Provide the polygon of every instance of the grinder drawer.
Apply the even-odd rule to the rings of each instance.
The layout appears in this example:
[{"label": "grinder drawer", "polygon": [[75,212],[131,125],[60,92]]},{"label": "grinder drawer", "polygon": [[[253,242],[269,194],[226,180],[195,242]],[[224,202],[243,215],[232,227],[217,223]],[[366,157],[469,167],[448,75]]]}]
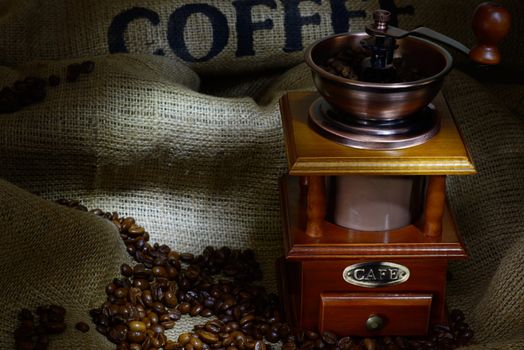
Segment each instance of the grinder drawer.
[{"label": "grinder drawer", "polygon": [[319,323],[320,332],[330,331],[340,335],[368,336],[387,335],[425,335],[428,329],[432,298],[432,294],[404,293],[321,293]]}]

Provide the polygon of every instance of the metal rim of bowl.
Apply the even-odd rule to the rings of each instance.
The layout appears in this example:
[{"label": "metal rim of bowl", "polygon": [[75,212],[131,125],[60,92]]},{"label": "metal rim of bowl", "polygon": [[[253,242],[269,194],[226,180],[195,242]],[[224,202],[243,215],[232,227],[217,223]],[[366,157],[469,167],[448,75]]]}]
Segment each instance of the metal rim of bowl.
[{"label": "metal rim of bowl", "polygon": [[305,52],[305,62],[311,69],[323,78],[341,83],[347,85],[365,88],[390,89],[397,89],[417,87],[432,83],[444,77],[451,70],[453,61],[451,54],[441,46],[429,40],[416,37],[409,37],[410,39],[419,40],[437,49],[443,56],[446,62],[445,67],[438,73],[423,79],[408,82],[394,83],[377,83],[348,79],[328,72],[314,62],[311,54],[313,50],[319,43],[339,36],[358,35],[368,35],[364,32],[357,32],[353,33],[344,33],[331,35],[317,40],[310,45],[308,47]]}]

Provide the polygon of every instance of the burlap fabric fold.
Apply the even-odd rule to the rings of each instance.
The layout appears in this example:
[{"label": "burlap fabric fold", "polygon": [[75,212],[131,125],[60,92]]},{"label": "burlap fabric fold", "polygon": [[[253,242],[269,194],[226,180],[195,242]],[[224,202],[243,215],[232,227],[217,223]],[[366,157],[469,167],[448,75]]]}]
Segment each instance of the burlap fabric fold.
[{"label": "burlap fabric fold", "polygon": [[[280,229],[277,179],[286,169],[281,127],[276,97],[270,105],[259,106],[250,98],[222,98],[197,93],[198,77],[182,64],[160,57],[113,55],[94,59],[96,70],[74,83],[64,83],[55,88],[49,88],[46,101],[1,118],[2,152],[0,159],[3,177],[33,192],[45,194],[47,198],[81,198],[86,206],[120,211],[137,218],[159,239],[179,250],[197,252],[205,245],[219,246],[225,244],[238,248],[256,245],[266,273],[270,274],[280,241]],[[39,63],[23,67],[24,74],[43,76],[64,71],[70,61]],[[298,72],[292,70],[279,80],[301,81],[308,77],[303,69]],[[8,85],[22,73],[5,68],[2,83]],[[265,95],[274,96],[277,90],[272,89]]]},{"label": "burlap fabric fold", "polygon": [[87,320],[90,308],[97,307],[103,302],[105,285],[118,275],[120,264],[129,260],[126,249],[113,224],[105,220],[72,209],[68,209],[37,197],[7,182],[0,180],[0,220],[2,227],[1,263],[3,274],[1,281],[0,295],[2,315],[0,319],[0,349],[15,349],[13,333],[17,325],[17,314],[22,307],[34,309],[39,305],[54,304],[63,305],[67,310],[67,329],[63,336],[54,339],[53,349],[111,349],[105,338],[95,332],[84,334],[74,330],[74,323]]},{"label": "burlap fabric fold", "polygon": [[521,118],[513,114],[484,87],[463,74],[451,74],[446,85],[445,95],[472,154],[478,174],[466,177],[454,176],[448,178],[448,196],[470,254],[469,260],[452,263],[453,280],[449,283],[449,304],[468,310],[470,321],[477,333],[477,341],[482,344],[481,349],[524,349],[523,333],[524,273],[521,267],[524,249],[524,145],[522,141],[524,134],[524,125]]}]

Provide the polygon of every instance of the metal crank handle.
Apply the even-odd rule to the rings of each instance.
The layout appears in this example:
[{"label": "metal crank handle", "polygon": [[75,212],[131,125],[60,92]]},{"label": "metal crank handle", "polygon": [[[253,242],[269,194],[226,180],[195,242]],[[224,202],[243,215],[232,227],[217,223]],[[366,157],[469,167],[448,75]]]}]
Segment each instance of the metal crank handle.
[{"label": "metal crank handle", "polygon": [[366,26],[366,32],[371,35],[376,36],[387,36],[399,39],[410,35],[414,36],[423,37],[443,43],[460,51],[469,56],[472,61],[484,65],[492,65],[500,63],[501,57],[497,46],[509,33],[511,21],[511,16],[506,8],[496,3],[490,2],[486,2],[477,6],[474,13],[472,26],[478,42],[471,50],[461,43],[443,34],[426,27],[419,27],[410,31],[387,25],[390,18],[390,12],[383,10],[377,10],[372,14],[376,23]]}]

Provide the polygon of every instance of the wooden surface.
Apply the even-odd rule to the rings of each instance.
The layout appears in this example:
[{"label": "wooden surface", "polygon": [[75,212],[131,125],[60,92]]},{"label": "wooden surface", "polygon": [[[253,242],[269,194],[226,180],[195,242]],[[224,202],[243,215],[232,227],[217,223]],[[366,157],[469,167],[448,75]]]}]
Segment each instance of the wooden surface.
[{"label": "wooden surface", "polygon": [[457,232],[454,221],[448,209],[444,211],[442,221],[442,237],[426,237],[416,223],[397,230],[376,232],[352,230],[324,221],[322,227],[322,235],[318,237],[310,237],[305,233],[306,223],[306,197],[304,193],[308,187],[299,184],[299,178],[286,175],[281,181],[281,196],[284,226],[284,245],[287,260],[332,259],[364,257],[373,258],[390,257],[394,256],[398,258],[403,257],[419,258],[423,257],[462,258],[467,257],[464,246]]},{"label": "wooden surface", "polygon": [[[371,336],[404,335],[425,335],[428,329],[432,299],[432,294],[398,293],[321,293],[320,297],[319,332],[330,331],[340,335],[350,334],[367,337]],[[371,331],[366,328],[366,321],[372,315],[376,315],[383,319],[385,325],[379,330]]]},{"label": "wooden surface", "polygon": [[382,151],[357,149],[342,145],[321,136],[308,126],[308,112],[310,104],[320,96],[313,92],[291,92],[283,96],[280,103],[290,175],[329,175],[362,174],[415,175],[474,174],[475,170],[471,159],[463,143],[460,135],[451,117],[450,112],[444,99],[440,93],[433,102],[441,116],[441,129],[438,134],[424,144],[405,149]]}]

